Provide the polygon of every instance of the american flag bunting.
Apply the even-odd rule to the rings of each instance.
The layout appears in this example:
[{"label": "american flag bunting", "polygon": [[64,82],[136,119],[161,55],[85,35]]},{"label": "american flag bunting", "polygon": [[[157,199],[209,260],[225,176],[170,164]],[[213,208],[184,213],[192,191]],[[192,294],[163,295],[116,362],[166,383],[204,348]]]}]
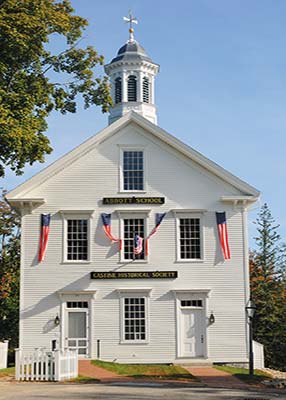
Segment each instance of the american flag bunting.
[{"label": "american flag bunting", "polygon": [[218,231],[219,239],[221,247],[222,252],[225,260],[229,260],[231,258],[230,254],[230,250],[228,240],[228,234],[226,218],[226,213],[224,212],[216,212],[216,216]]},{"label": "american flag bunting", "polygon": [[51,215],[49,214],[41,214],[41,225],[40,238],[39,247],[38,262],[42,262],[44,259],[47,246],[50,228],[50,223]]}]

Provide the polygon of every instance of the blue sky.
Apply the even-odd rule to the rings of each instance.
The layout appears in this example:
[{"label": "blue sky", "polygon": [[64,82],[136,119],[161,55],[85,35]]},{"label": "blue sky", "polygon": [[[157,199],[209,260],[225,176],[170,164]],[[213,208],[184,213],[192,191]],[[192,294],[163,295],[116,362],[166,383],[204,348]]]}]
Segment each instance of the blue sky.
[{"label": "blue sky", "polygon": [[[154,61],[160,64],[161,69],[156,81],[156,102],[158,109],[159,125],[188,144],[262,192],[261,203],[267,201],[275,218],[281,225],[280,232],[286,242],[286,216],[284,202],[286,195],[286,73],[286,22],[286,0],[231,0],[178,0],[174,2],[164,0],[108,0],[104,1],[72,0],[76,13],[88,19],[90,24],[84,35],[83,45],[93,44],[108,63],[128,37],[128,26],[121,20],[130,7],[140,22],[135,28],[135,37]],[[85,111],[80,106],[76,115],[53,114],[49,118],[49,128],[47,133],[54,149],[53,154],[47,157],[47,165],[107,125],[107,115],[102,115],[99,109],[93,108]],[[24,176],[16,177],[9,172],[0,185],[9,190],[39,171],[44,165],[39,164],[26,168]],[[258,204],[250,214],[250,239],[255,235],[255,229],[251,222],[256,216]],[[51,45],[57,50],[58,46],[55,42]],[[99,69],[98,73],[103,75],[103,70]]]}]

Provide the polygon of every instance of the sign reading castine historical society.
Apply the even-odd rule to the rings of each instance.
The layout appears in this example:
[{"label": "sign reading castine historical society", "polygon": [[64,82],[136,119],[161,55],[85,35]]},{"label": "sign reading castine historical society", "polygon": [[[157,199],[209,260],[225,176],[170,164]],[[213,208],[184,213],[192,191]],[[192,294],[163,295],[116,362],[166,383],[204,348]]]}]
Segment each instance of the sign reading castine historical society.
[{"label": "sign reading castine historical society", "polygon": [[179,276],[177,271],[135,271],[133,272],[91,272],[91,276],[90,274],[91,279],[146,279],[175,279]]}]

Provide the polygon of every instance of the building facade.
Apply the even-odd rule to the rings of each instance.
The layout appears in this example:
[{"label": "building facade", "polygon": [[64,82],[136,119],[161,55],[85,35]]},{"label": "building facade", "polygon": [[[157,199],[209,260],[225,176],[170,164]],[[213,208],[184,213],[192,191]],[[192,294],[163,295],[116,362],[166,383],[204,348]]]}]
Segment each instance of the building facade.
[{"label": "building facade", "polygon": [[[114,106],[110,112],[109,125],[102,131],[8,194],[7,199],[22,215],[21,289],[20,308],[20,347],[24,350],[31,350],[37,347],[51,348],[51,342],[56,339],[61,347],[77,348],[80,356],[118,362],[159,363],[203,361],[212,362],[244,362],[248,361],[245,307],[249,296],[247,209],[260,196],[258,191],[180,141],[156,125],[157,119],[154,92],[155,77],[159,69],[134,38],[131,30],[129,39],[105,69],[111,80]],[[225,212],[231,258],[224,258],[218,232],[216,212]],[[50,215],[49,231],[46,248],[39,262],[39,246],[42,215]],[[163,221],[156,228],[160,215]]]}]

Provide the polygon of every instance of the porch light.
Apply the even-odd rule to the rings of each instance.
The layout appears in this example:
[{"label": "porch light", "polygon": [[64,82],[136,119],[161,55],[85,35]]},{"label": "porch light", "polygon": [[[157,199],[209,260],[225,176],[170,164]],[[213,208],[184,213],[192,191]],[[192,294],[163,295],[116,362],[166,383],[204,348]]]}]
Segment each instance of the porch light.
[{"label": "porch light", "polygon": [[58,315],[59,314],[57,314],[54,320],[55,327],[56,325],[57,327],[60,323],[60,319]]},{"label": "porch light", "polygon": [[250,299],[247,304],[245,308],[245,309],[247,313],[247,315],[249,319],[253,319],[254,316],[257,309],[256,305],[255,304],[252,299]]},{"label": "porch light", "polygon": [[209,324],[214,324],[215,320],[215,317],[212,310],[211,313],[209,317]]}]

